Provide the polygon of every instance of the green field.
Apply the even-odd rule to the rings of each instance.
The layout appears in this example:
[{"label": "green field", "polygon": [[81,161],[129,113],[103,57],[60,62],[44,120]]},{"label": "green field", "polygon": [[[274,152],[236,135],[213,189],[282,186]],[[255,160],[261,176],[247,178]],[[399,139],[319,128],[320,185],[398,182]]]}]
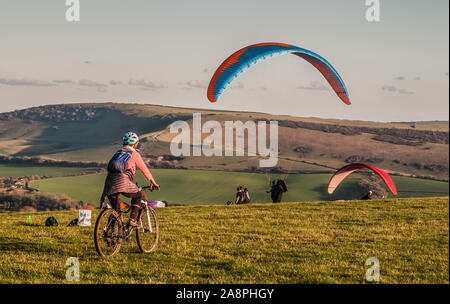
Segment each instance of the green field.
[{"label": "green field", "polygon": [[[149,198],[156,200],[165,200],[172,203],[191,205],[210,204],[224,204],[229,200],[235,200],[235,190],[238,185],[243,185],[249,189],[251,197],[253,203],[262,203],[270,201],[270,197],[266,192],[269,188],[268,176],[264,174],[231,172],[184,170],[152,169],[153,174],[162,187],[160,191],[151,193]],[[357,180],[365,176],[355,174],[346,179],[332,196],[328,195],[326,187],[331,176],[330,174],[292,174],[287,177],[288,192],[283,196],[283,201],[288,202],[346,199],[352,199],[352,193],[354,193]],[[105,173],[99,174],[32,181],[31,186],[45,192],[65,193],[74,199],[97,204],[103,189]],[[449,193],[449,183],[442,182],[403,177],[393,177],[399,191],[400,197],[437,196],[437,194],[429,193],[415,193],[420,191],[429,192],[437,192],[442,196]],[[136,179],[140,185],[145,185],[144,177],[139,172]],[[271,174],[272,179],[285,176]],[[415,191],[414,193],[400,192],[402,191]]]},{"label": "green field", "polygon": [[[69,283],[65,278],[67,269],[66,260],[71,256],[80,260],[80,283],[92,284],[109,283],[123,284],[150,283],[286,283],[290,284],[321,283],[366,283],[365,276],[367,269],[364,262],[372,256],[380,260],[380,283],[434,283],[449,284],[449,198],[428,198],[375,201],[329,202],[317,202],[236,206],[202,206],[163,208],[157,210],[160,221],[160,241],[157,251],[151,254],[140,254],[134,239],[123,246],[119,255],[113,258],[101,258],[97,256],[93,243],[93,227],[66,227],[67,223],[77,216],[77,212],[14,213],[0,214],[0,283]],[[42,224],[49,215],[55,216],[61,224],[57,227],[46,227]],[[25,224],[28,215],[32,216],[32,225]],[[94,221],[99,211],[94,211]]]},{"label": "green field", "polygon": [[85,168],[65,167],[43,166],[32,166],[24,164],[0,164],[0,177],[15,177],[30,176],[35,175],[52,177],[57,176],[68,176],[80,174],[85,173],[91,173],[98,172],[99,168]]}]

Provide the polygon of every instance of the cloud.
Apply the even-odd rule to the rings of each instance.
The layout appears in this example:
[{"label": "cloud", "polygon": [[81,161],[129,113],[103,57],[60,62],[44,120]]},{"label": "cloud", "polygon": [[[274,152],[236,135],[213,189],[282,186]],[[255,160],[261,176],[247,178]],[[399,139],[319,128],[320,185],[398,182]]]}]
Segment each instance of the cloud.
[{"label": "cloud", "polygon": [[408,95],[416,94],[413,92],[409,91],[405,89],[398,88],[394,86],[390,85],[386,85],[382,87],[382,90],[387,92],[403,94]]},{"label": "cloud", "polygon": [[90,80],[83,79],[78,82],[78,84],[82,86],[93,87],[105,87],[106,85],[107,84],[100,83]]},{"label": "cloud", "polygon": [[48,87],[55,86],[58,85],[52,82],[38,80],[27,78],[20,79],[6,78],[0,78],[0,84],[2,84],[12,86],[27,86],[44,87]]},{"label": "cloud", "polygon": [[230,88],[237,89],[242,89],[244,88],[244,84],[241,82],[237,82],[237,83],[231,86]]},{"label": "cloud", "polygon": [[[395,80],[400,81],[404,81],[408,80],[408,77],[403,76],[399,76],[395,78]],[[411,79],[417,81],[421,80],[421,78],[422,77],[416,76]]]},{"label": "cloud", "polygon": [[54,83],[59,84],[74,84],[74,81],[70,80],[53,80]]},{"label": "cloud", "polygon": [[195,88],[206,89],[208,87],[208,83],[197,80],[191,80],[193,81],[189,81],[185,84],[189,87]]},{"label": "cloud", "polygon": [[187,86],[187,84],[181,81],[178,81],[177,83],[177,87],[178,85],[181,89],[186,90],[193,90],[193,87],[189,86]]},{"label": "cloud", "polygon": [[115,86],[119,86],[123,84],[121,81],[111,80],[109,83],[110,85]]},{"label": "cloud", "polygon": [[317,81],[312,81],[309,86],[298,86],[297,89],[306,90],[323,91],[329,91],[329,88],[321,83]]},{"label": "cloud", "polygon": [[81,80],[77,83],[81,86],[89,87],[93,87],[97,89],[98,92],[106,92],[107,85],[102,83],[99,83],[91,80],[83,79],[85,80]]},{"label": "cloud", "polygon": [[130,79],[128,83],[131,86],[137,86],[147,90],[160,89],[165,88],[167,87],[161,84],[157,84],[153,82],[147,80],[141,79],[140,80]]}]

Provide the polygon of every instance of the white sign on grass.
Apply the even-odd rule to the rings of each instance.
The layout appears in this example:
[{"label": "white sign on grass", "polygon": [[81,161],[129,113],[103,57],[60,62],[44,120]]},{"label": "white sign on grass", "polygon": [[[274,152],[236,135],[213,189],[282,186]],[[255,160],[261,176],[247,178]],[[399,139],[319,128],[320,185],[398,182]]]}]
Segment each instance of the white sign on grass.
[{"label": "white sign on grass", "polygon": [[91,210],[79,210],[78,221],[78,225],[81,226],[91,226]]}]

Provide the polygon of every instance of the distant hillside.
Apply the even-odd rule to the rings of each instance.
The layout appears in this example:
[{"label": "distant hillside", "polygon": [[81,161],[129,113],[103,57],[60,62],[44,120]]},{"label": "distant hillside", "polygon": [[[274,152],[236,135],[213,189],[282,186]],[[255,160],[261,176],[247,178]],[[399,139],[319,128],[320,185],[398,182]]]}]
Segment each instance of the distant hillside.
[{"label": "distant hillside", "polygon": [[350,162],[361,161],[370,163],[401,175],[409,175],[448,180],[449,170],[449,139],[448,122],[385,123],[277,116],[259,113],[200,110],[148,105],[108,103],[93,103],[43,106],[0,114],[0,154],[7,156],[2,158],[3,162],[23,161],[26,157],[34,158],[33,163],[39,162],[42,158],[55,161],[104,163],[119,146],[121,137],[126,131],[133,130],[143,137],[141,152],[154,168],[188,168],[205,170],[258,171],[258,157],[185,157],[175,158],[170,154],[169,144],[174,135],[169,133],[168,126],[175,121],[182,120],[192,123],[192,113],[201,112],[203,122],[212,119],[220,122],[240,120],[268,121],[273,120],[279,121],[279,141],[280,159],[275,172],[331,172],[336,168]]}]

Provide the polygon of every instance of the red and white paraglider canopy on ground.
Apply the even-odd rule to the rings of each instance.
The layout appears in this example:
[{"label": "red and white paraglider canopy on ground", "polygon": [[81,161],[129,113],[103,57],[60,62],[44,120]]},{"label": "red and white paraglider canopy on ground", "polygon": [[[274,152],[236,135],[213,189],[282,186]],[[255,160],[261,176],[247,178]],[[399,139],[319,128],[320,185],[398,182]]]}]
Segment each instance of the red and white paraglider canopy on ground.
[{"label": "red and white paraglider canopy on ground", "polygon": [[356,163],[345,166],[337,171],[332,177],[329,182],[328,187],[328,194],[332,194],[342,181],[348,176],[354,172],[363,169],[368,169],[374,172],[382,179],[389,189],[394,195],[398,195],[395,184],[389,175],[383,170],[367,164],[361,163]]}]

